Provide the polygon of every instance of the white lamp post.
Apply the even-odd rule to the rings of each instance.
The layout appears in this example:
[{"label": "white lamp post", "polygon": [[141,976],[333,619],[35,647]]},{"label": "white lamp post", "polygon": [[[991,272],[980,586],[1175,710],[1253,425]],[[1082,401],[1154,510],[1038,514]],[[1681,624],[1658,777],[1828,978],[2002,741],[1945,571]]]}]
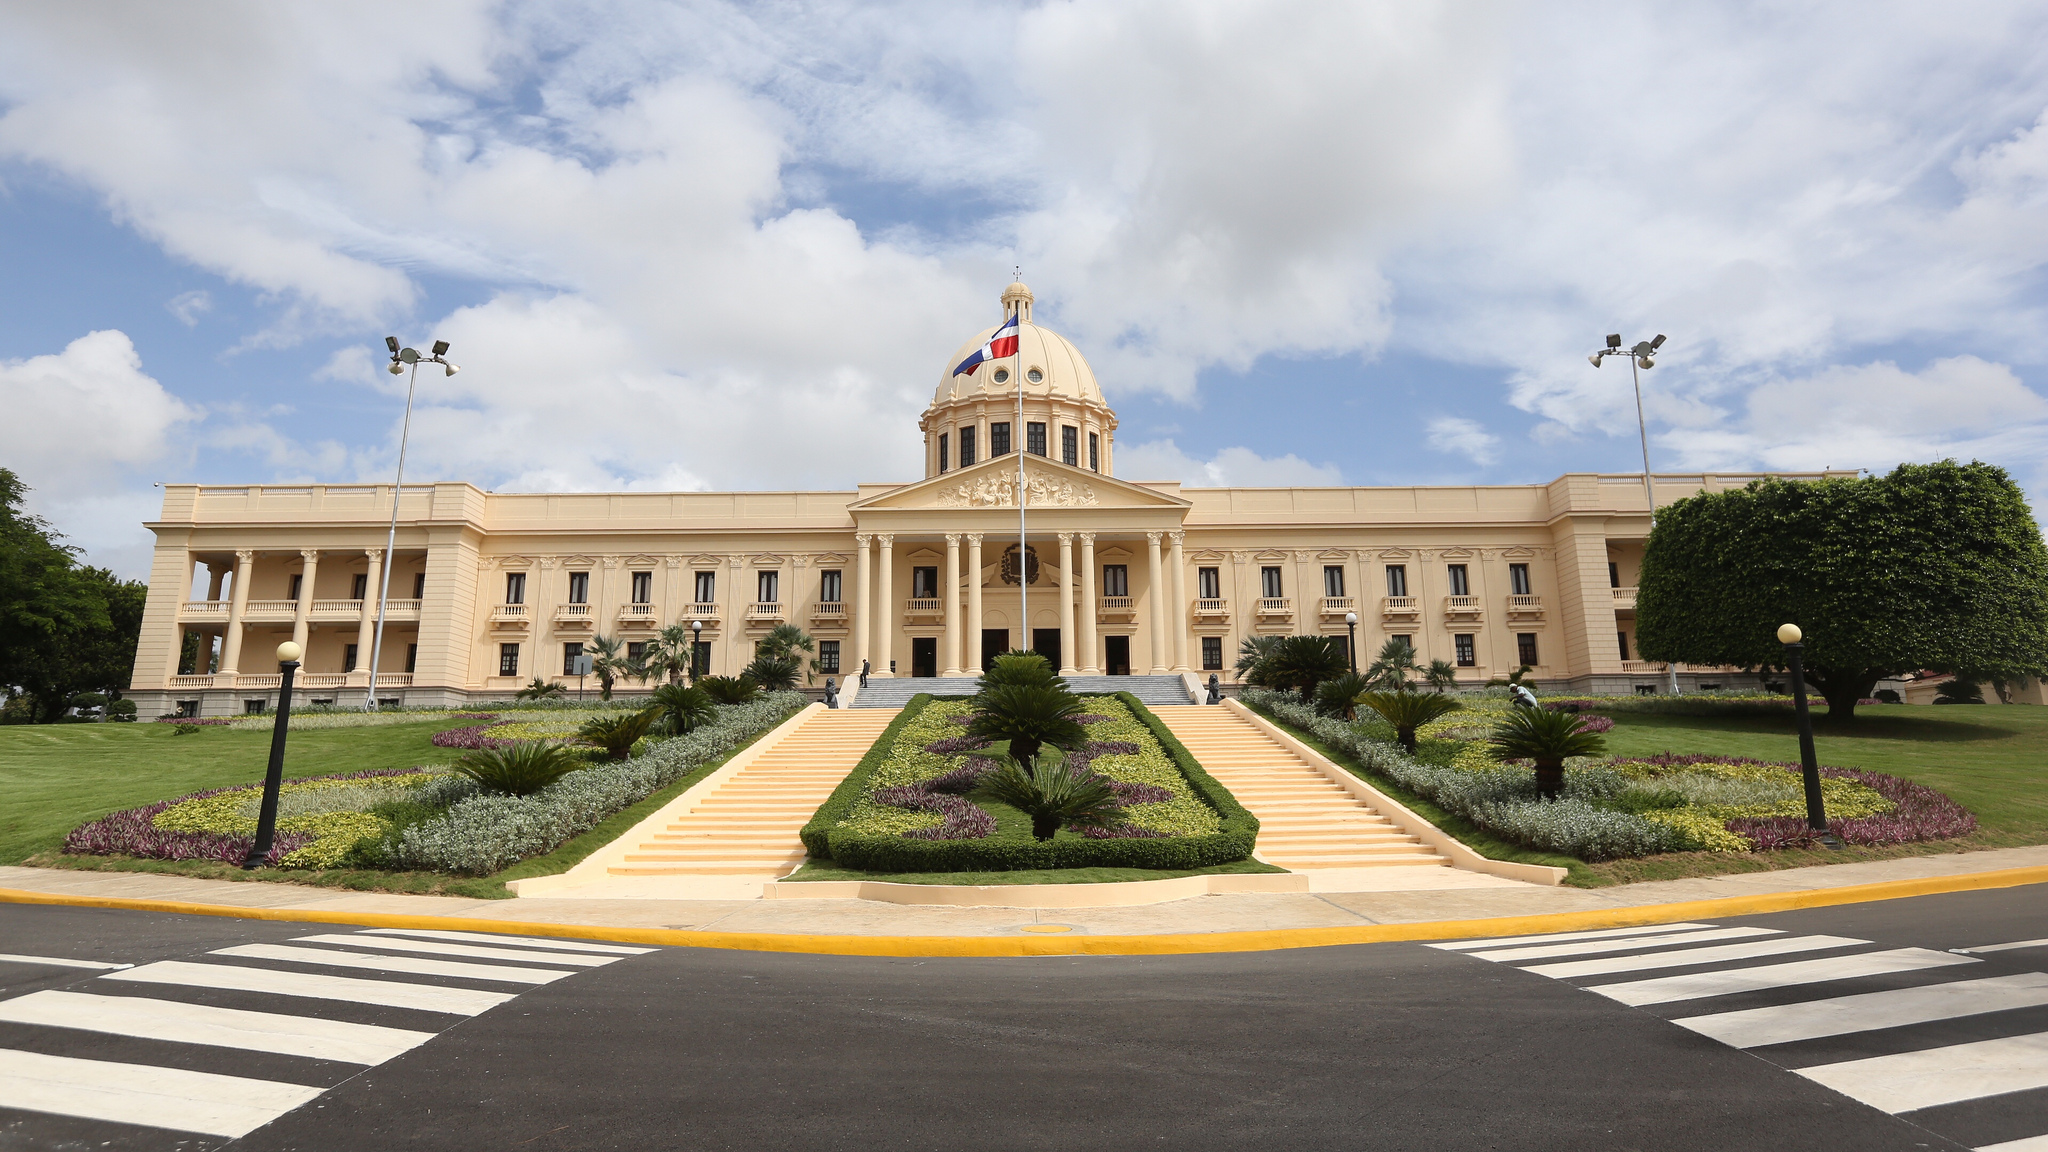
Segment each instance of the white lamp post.
[{"label": "white lamp post", "polygon": [[377,699],[377,679],[385,627],[389,585],[395,564],[395,536],[409,428],[418,364],[423,361],[444,366],[446,376],[451,377],[461,369],[443,358],[449,346],[446,341],[435,341],[430,355],[424,357],[411,347],[401,347],[396,337],[386,336],[391,358],[388,370],[393,376],[410,372],[390,521],[379,593],[378,609],[365,705],[365,711],[375,711]]}]

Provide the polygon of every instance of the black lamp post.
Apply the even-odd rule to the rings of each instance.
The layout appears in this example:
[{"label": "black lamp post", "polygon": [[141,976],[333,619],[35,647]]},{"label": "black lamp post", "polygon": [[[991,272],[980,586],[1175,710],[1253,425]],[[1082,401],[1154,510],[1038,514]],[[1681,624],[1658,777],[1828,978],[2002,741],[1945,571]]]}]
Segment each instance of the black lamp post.
[{"label": "black lamp post", "polygon": [[688,676],[686,683],[693,684],[697,676],[696,665],[697,659],[699,638],[703,624],[702,619],[692,619],[691,624],[691,647],[689,658]]},{"label": "black lamp post", "polygon": [[286,641],[277,647],[281,673],[281,686],[257,829],[253,843],[241,866],[244,870],[253,870],[261,864],[272,848],[277,817],[294,677],[303,650],[296,642]]},{"label": "black lamp post", "polygon": [[1799,626],[1787,623],[1777,630],[1777,637],[1784,645],[1787,652],[1799,732],[1803,779],[1809,829],[1818,834],[1818,838],[1831,849],[1839,849],[1843,846],[1828,830],[1803,672],[1803,635]]},{"label": "black lamp post", "polygon": [[1356,628],[1359,617],[1355,611],[1346,612],[1345,620],[1349,636],[1347,647],[1347,653],[1349,657],[1351,674],[1356,675],[1358,670],[1356,654]]}]

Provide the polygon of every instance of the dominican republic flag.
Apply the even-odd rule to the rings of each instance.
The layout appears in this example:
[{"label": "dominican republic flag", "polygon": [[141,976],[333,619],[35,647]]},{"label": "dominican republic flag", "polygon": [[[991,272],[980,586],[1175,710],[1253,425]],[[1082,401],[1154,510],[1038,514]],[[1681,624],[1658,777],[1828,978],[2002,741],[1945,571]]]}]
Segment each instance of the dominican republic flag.
[{"label": "dominican republic flag", "polygon": [[988,342],[955,368],[953,375],[967,374],[972,375],[982,363],[1015,355],[1019,345],[1019,319],[1014,313],[993,335]]}]

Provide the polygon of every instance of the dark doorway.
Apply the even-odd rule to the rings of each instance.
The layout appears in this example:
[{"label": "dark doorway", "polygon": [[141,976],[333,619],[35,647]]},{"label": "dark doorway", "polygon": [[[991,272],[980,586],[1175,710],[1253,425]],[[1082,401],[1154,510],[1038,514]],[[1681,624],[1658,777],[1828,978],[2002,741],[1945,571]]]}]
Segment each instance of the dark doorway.
[{"label": "dark doorway", "polygon": [[911,642],[911,676],[916,677],[936,677],[938,673],[936,637],[912,637]]},{"label": "dark doorway", "polygon": [[981,632],[981,670],[986,671],[991,667],[995,657],[1009,650],[1009,633],[1007,629],[993,629],[983,628]]},{"label": "dark doorway", "polygon": [[1126,636],[1108,636],[1104,638],[1105,652],[1105,670],[1108,675],[1128,676],[1130,672],[1130,638]]},{"label": "dark doorway", "polygon": [[1056,628],[1038,628],[1032,630],[1032,648],[1049,662],[1055,671],[1062,667],[1061,656],[1061,631]]}]

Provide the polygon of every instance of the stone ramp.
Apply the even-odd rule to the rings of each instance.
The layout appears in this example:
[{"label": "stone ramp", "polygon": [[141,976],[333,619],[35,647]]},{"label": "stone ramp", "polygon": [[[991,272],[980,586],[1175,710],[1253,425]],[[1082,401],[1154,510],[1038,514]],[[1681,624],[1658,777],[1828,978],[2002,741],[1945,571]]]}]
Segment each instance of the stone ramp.
[{"label": "stone ramp", "polygon": [[[941,695],[973,695],[977,690],[977,676],[955,677],[900,677],[885,679],[871,678],[868,685],[857,693],[851,709],[901,709],[918,693]],[[1191,703],[1184,681],[1179,675],[1139,676],[1071,676],[1066,679],[1072,690],[1080,694],[1130,692],[1149,707],[1183,705]]]},{"label": "stone ramp", "polygon": [[764,881],[786,875],[806,859],[798,833],[831,792],[849,773],[897,714],[894,710],[818,710],[762,755],[691,804],[688,810],[629,850],[606,870],[614,877],[748,877]]},{"label": "stone ramp", "polygon": [[1295,871],[1403,866],[1450,866],[1450,860],[1327,778],[1323,773],[1236,713],[1222,707],[1192,706],[1156,708],[1155,713],[1209,774],[1225,786],[1261,823],[1256,852],[1260,859]]}]

